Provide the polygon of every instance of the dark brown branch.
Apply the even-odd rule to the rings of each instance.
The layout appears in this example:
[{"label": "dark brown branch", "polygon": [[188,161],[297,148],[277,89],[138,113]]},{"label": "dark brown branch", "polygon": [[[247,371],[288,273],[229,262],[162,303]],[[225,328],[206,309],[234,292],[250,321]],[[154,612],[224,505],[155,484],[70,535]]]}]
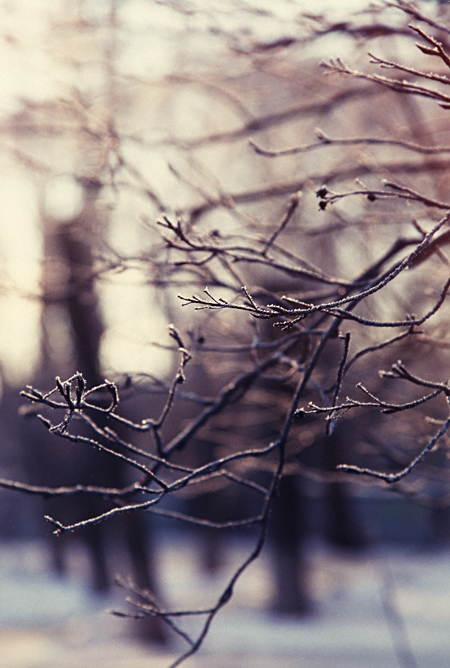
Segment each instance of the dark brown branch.
[{"label": "dark brown branch", "polygon": [[390,484],[396,483],[412,473],[417,466],[424,461],[424,460],[438,442],[441,437],[445,434],[450,426],[450,419],[449,417],[437,433],[427,444],[421,451],[417,457],[412,460],[408,466],[396,473],[385,473],[368,468],[364,468],[353,465],[344,464],[338,465],[337,469],[346,473],[350,473],[360,475],[364,475],[383,480]]}]

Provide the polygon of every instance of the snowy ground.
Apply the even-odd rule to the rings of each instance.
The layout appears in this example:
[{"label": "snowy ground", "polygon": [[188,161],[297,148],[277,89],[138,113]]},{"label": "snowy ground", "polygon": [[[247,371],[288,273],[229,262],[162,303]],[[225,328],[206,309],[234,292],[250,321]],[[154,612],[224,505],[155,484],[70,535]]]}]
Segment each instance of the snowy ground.
[{"label": "snowy ground", "polygon": [[[269,562],[263,556],[243,577],[230,604],[218,615],[202,650],[185,664],[186,668],[387,668],[448,668],[450,664],[450,551],[378,550],[357,558],[331,552],[319,546],[312,546],[309,555],[312,597],[315,610],[310,617],[299,619],[278,617],[266,611],[271,589]],[[128,621],[106,614],[105,609],[123,607],[123,591],[104,601],[90,595],[77,570],[67,582],[50,575],[48,554],[40,543],[8,543],[0,547],[0,665],[4,668],[79,668],[84,665],[99,668],[166,668],[177,655],[172,651],[158,651],[133,639]],[[162,577],[166,594],[182,606],[214,600],[224,579],[204,578],[196,566],[195,551],[183,541],[169,541],[160,555]],[[244,557],[241,547],[229,554],[230,566]]]}]

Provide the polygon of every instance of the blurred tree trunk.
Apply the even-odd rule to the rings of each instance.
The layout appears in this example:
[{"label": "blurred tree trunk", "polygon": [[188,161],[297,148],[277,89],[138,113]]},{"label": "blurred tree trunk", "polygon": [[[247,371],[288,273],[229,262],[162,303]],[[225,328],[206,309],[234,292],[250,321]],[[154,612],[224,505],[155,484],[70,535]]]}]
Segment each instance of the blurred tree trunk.
[{"label": "blurred tree trunk", "polygon": [[[358,550],[367,546],[367,537],[363,526],[358,515],[357,509],[350,490],[350,485],[340,482],[329,481],[325,486],[324,494],[326,505],[326,524],[325,529],[326,537],[331,544],[340,547]],[[348,460],[350,451],[358,445],[358,436],[357,432],[348,421],[342,420],[330,436],[325,437],[323,441],[325,453],[325,470],[331,472],[336,471],[337,466]]]},{"label": "blurred tree trunk", "polygon": [[306,524],[305,504],[300,490],[298,477],[293,475],[285,475],[281,480],[277,497],[275,501],[272,514],[273,562],[275,591],[272,607],[274,611],[289,614],[305,614],[311,610],[311,606],[308,591],[308,572],[304,554],[304,541],[307,533]]},{"label": "blurred tree trunk", "polygon": [[[43,320],[45,357],[44,366],[47,371],[58,368],[51,354],[48,338],[55,335],[48,331],[53,322],[46,317],[48,309],[54,307],[56,301],[66,318],[71,341],[66,343],[65,349],[72,348],[72,369],[68,371],[70,375],[76,370],[82,373],[89,388],[97,386],[104,382],[100,366],[100,347],[103,325],[94,285],[95,276],[91,239],[94,231],[100,227],[96,205],[101,186],[98,181],[83,179],[85,203],[80,215],[72,221],[58,223],[46,237],[47,266],[54,269],[46,275],[46,297],[44,301]],[[133,576],[136,585],[157,595],[157,586],[154,559],[149,549],[148,516],[144,522],[142,514],[132,513],[119,519],[130,558]],[[113,529],[103,523],[86,526],[81,532],[91,557],[94,589],[105,592],[112,584],[108,564],[108,553],[118,547],[117,543],[107,539],[112,532],[116,535],[117,523],[113,522]],[[87,446],[76,454],[82,461],[86,484],[121,488],[128,483],[126,466],[116,458],[99,454]],[[166,635],[159,618],[148,617],[138,622],[139,635],[153,641],[163,641]],[[78,512],[82,518],[95,516],[106,510],[104,502],[96,496],[86,495],[77,499]],[[57,568],[60,572],[64,571],[62,536],[55,541],[55,555]],[[97,421],[100,427],[106,426],[107,417]],[[60,470],[57,478],[69,472]],[[75,498],[69,501],[73,511]]]}]

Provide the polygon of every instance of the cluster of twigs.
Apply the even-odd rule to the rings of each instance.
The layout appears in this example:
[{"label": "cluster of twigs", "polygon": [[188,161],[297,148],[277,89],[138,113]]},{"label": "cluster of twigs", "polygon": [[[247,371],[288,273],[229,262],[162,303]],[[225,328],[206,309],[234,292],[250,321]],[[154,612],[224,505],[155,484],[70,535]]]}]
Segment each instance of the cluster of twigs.
[{"label": "cluster of twigs", "polygon": [[[54,436],[103,452],[105,456],[119,459],[133,471],[137,481],[121,489],[85,486],[49,488],[0,479],[1,486],[44,496],[99,495],[111,503],[108,512],[67,525],[52,517],[46,517],[59,534],[105,521],[116,515],[142,510],[209,528],[253,527],[257,534],[251,553],[234,572],[214,605],[197,610],[163,609],[150,593],[139,592],[138,616],[160,616],[189,646],[173,667],[198,650],[216,614],[227,603],[242,572],[258,557],[266,540],[270,512],[283,473],[301,454],[300,447],[292,447],[306,422],[330,435],[349,414],[375,412],[401,420],[404,413],[420,411],[445,399],[446,413],[437,432],[418,446],[412,442],[408,465],[395,469],[395,442],[391,442],[382,463],[390,470],[342,462],[338,469],[343,472],[396,484],[413,473],[444,440],[450,425],[448,382],[426,380],[410,368],[421,361],[417,346],[430,351],[435,331],[445,319],[447,293],[450,286],[445,246],[449,241],[450,205],[433,195],[423,195],[415,185],[402,185],[391,180],[376,188],[358,184],[356,190],[345,187],[352,168],[334,171],[314,185],[320,206],[314,217],[314,226],[302,225],[302,207],[308,198],[307,179],[245,193],[206,199],[177,216],[163,215],[158,224],[167,255],[152,264],[152,256],[138,258],[159,286],[207,286],[203,293],[179,298],[184,306],[207,311],[201,336],[190,326],[186,334],[172,326],[170,332],[180,358],[170,384],[158,388],[167,394],[160,414],[135,422],[120,414],[120,389],[112,380],[90,389],[79,372],[46,393],[29,386],[22,394],[33,405],[38,419]],[[324,240],[335,230],[347,230],[352,213],[343,207],[351,198],[365,207],[361,218],[378,216],[387,231],[385,243],[372,244],[367,262],[361,258],[340,276],[319,253],[307,253],[309,239]],[[450,107],[450,96],[435,85],[445,88],[450,81],[446,74],[429,72],[371,55],[371,63],[391,72],[400,72],[403,79],[359,73],[337,59],[326,66],[328,72],[376,83],[392,91],[437,102],[444,110]],[[255,495],[260,509],[247,517],[219,522],[166,508],[164,501],[201,488],[212,481]],[[239,216],[238,205],[287,196],[282,215],[267,229],[249,224],[243,233],[231,234],[200,224],[211,211],[228,210]],[[320,132],[315,143],[270,152],[253,143],[254,152],[261,157],[293,156],[329,146],[371,146],[406,150],[418,156],[445,156],[450,148],[397,139],[357,138],[335,140]],[[236,410],[246,411],[256,392],[262,393],[278,406],[277,436],[239,434]],[[216,391],[207,398],[199,387],[183,395],[191,359],[205,359],[205,369],[215,378]],[[419,26],[412,25],[422,54],[449,68],[450,57],[444,44]],[[277,124],[272,114],[263,125],[250,120],[243,130],[211,136],[196,144],[238,140]],[[427,18],[407,2],[389,3],[436,31],[449,34],[446,26]],[[211,438],[211,458],[200,466],[192,453],[196,438]],[[218,383],[209,357],[231,360],[232,378]],[[203,626],[195,639],[182,628],[180,618],[202,616]],[[182,424],[177,413],[186,396],[192,398],[196,414]],[[230,346],[225,335],[216,334],[227,315],[230,330],[236,333]],[[146,448],[135,446],[131,436],[134,432],[149,435]],[[222,433],[226,425],[225,447],[213,442],[220,421]],[[376,373],[380,359],[392,362],[390,372]],[[407,363],[391,360],[400,347],[410,359]],[[394,401],[378,396],[393,390],[404,398]],[[402,171],[402,163],[395,168],[404,175],[422,169],[422,165]],[[339,180],[343,192],[331,191],[331,180]],[[417,314],[408,311],[408,305],[420,302]],[[411,234],[404,236],[406,216]],[[426,389],[426,394],[415,396],[416,388]],[[254,318],[254,328],[247,325],[247,316]],[[256,476],[262,470],[266,476],[263,483]],[[438,362],[430,372],[438,374]]]},{"label": "cluster of twigs", "polygon": [[[120,489],[81,485],[73,487],[50,488],[0,479],[0,486],[42,496],[69,496],[77,494],[97,495],[110,501],[111,510],[66,526],[53,517],[45,517],[55,529],[57,535],[106,521],[120,514],[146,510],[165,517],[216,529],[247,527],[257,527],[257,540],[251,553],[233,574],[214,606],[196,610],[176,611],[161,608],[150,592],[139,592],[138,617],[149,615],[160,617],[189,645],[189,649],[171,665],[176,666],[200,647],[214,617],[230,598],[235,584],[248,565],[258,557],[266,540],[269,511],[284,464],[283,453],[288,429],[277,440],[264,447],[239,450],[202,466],[189,466],[176,463],[176,453],[185,450],[205,423],[215,414],[236,401],[283,353],[279,350],[250,372],[241,376],[223,389],[219,396],[204,409],[191,424],[168,442],[164,444],[160,432],[171,410],[176,389],[184,380],[184,367],[190,358],[177,331],[171,327],[171,334],[178,343],[181,360],[165,405],[158,419],[148,418],[137,424],[121,416],[116,412],[119,402],[119,393],[115,384],[109,381],[98,387],[87,389],[82,374],[78,373],[63,382],[57,377],[55,389],[45,394],[30,386],[21,394],[41,410],[63,411],[63,419],[55,424],[39,411],[36,416],[50,432],[64,439],[100,450],[107,456],[117,458],[131,467],[139,477],[135,483]],[[163,500],[191,488],[200,488],[206,482],[214,479],[245,488],[261,499],[259,513],[242,519],[216,522],[165,508]],[[274,454],[272,477],[266,486],[258,484],[245,473],[246,467],[240,472],[239,463],[266,458],[272,459]],[[151,432],[154,438],[154,447],[144,451],[118,435],[117,429],[124,427],[131,431]],[[195,639],[178,625],[177,619],[191,616],[204,617],[202,629]],[[76,422],[89,428],[90,435],[81,434]],[[107,418],[105,427],[101,427],[96,419],[98,415]],[[110,397],[110,405],[104,406],[104,393]]]}]

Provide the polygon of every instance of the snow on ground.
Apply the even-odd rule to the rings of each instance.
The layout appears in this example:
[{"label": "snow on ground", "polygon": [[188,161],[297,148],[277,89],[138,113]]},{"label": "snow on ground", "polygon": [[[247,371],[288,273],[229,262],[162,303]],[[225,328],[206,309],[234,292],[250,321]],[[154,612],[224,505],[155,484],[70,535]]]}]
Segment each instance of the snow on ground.
[{"label": "snow on ground", "polygon": [[[271,589],[270,562],[267,556],[252,565],[237,587],[232,601],[220,612],[200,653],[186,662],[186,668],[388,668],[448,668],[450,664],[450,554],[449,550],[421,551],[379,548],[358,557],[332,552],[317,544],[309,549],[310,581],[314,612],[305,618],[284,617],[268,612]],[[90,594],[76,569],[67,581],[51,575],[48,556],[43,544],[36,543],[7,543],[0,547],[0,665],[5,668],[79,668],[84,665],[99,668],[166,668],[176,656],[175,651],[162,651],[143,644],[133,637],[129,621],[107,615],[106,608],[124,608],[122,591],[103,599]],[[182,607],[214,602],[226,580],[225,575],[206,577],[200,573],[196,548],[182,540],[164,541],[159,557],[161,576],[167,598]],[[229,569],[245,557],[244,547],[240,545],[229,551]],[[399,661],[394,647],[404,658]],[[407,656],[412,651],[414,660]]]}]

